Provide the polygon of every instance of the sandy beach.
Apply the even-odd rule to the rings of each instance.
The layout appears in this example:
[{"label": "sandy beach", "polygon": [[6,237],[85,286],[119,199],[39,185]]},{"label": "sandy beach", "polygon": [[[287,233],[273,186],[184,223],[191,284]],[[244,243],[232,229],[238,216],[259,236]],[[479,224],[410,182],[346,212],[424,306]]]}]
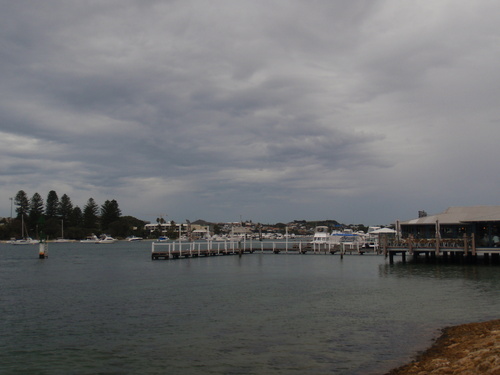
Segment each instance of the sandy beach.
[{"label": "sandy beach", "polygon": [[442,334],[436,341],[434,345],[416,358],[413,362],[390,371],[387,375],[434,374],[438,375],[445,374],[451,374],[474,375],[481,374],[500,375],[500,319],[486,322],[467,324],[445,328]]}]

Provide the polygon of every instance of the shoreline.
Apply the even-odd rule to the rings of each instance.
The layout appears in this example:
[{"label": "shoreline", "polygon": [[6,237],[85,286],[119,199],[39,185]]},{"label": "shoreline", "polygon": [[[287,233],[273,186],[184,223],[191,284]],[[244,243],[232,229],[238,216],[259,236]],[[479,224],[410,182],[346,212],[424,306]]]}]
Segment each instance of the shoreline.
[{"label": "shoreline", "polygon": [[500,375],[500,319],[483,322],[463,324],[442,329],[442,334],[438,337],[433,345],[424,352],[416,357],[414,361],[389,371],[386,375],[447,374],[481,374]]}]

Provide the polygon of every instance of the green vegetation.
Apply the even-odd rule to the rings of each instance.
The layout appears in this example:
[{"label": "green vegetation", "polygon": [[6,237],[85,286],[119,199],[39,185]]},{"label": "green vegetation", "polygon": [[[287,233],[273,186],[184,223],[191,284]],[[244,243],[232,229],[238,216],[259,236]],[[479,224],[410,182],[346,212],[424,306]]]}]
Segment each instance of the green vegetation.
[{"label": "green vegetation", "polygon": [[45,237],[51,239],[62,237],[73,239],[81,239],[93,233],[98,235],[104,233],[119,238],[124,238],[130,235],[142,236],[145,222],[130,216],[122,216],[117,200],[106,200],[100,207],[93,198],[89,198],[82,212],[79,206],[74,206],[69,196],[65,193],[59,198],[58,194],[53,190],[48,193],[45,205],[41,194],[35,193],[30,200],[25,191],[21,190],[16,194],[13,202],[16,207],[16,215],[12,220],[4,219],[0,226],[0,239],[5,240],[12,238],[22,238],[22,224],[30,237]]}]

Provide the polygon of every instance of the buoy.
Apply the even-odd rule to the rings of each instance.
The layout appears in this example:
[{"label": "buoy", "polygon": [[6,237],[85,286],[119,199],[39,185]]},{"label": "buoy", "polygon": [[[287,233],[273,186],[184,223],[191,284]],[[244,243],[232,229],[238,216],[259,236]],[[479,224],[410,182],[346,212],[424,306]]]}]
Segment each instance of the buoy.
[{"label": "buoy", "polygon": [[39,259],[44,259],[48,257],[48,245],[46,242],[42,241],[40,241],[39,246]]}]

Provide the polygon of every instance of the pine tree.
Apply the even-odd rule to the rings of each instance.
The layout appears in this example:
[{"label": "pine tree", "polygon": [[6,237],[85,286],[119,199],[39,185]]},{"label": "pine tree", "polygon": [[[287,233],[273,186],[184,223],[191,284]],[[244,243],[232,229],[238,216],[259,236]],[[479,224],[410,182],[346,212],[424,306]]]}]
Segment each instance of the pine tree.
[{"label": "pine tree", "polygon": [[73,205],[68,195],[65,194],[61,197],[59,205],[58,216],[66,223],[69,219],[71,216],[73,209]]},{"label": "pine tree", "polygon": [[75,206],[73,210],[69,219],[69,225],[73,227],[79,227],[83,225],[83,215],[82,211],[79,206]]},{"label": "pine tree", "polygon": [[104,204],[101,207],[101,229],[104,230],[108,229],[110,224],[120,219],[121,213],[116,200],[106,200]]},{"label": "pine tree", "polygon": [[16,210],[17,216],[18,219],[25,218],[29,211],[29,200],[26,193],[25,194],[24,190],[20,190],[16,195],[14,201],[15,205],[17,206]]},{"label": "pine tree", "polygon": [[59,209],[59,199],[57,193],[53,190],[51,191],[50,191],[47,197],[46,203],[45,214],[46,218],[50,219],[55,218],[57,217]]},{"label": "pine tree", "polygon": [[30,203],[29,218],[28,220],[29,224],[29,228],[32,230],[36,228],[37,224],[42,220],[44,212],[44,203],[42,198],[39,193],[36,192],[31,199]]},{"label": "pine tree", "polygon": [[90,230],[94,230],[98,228],[98,206],[93,198],[89,198],[88,202],[87,203],[84,207],[83,216],[83,223],[84,227]]}]

